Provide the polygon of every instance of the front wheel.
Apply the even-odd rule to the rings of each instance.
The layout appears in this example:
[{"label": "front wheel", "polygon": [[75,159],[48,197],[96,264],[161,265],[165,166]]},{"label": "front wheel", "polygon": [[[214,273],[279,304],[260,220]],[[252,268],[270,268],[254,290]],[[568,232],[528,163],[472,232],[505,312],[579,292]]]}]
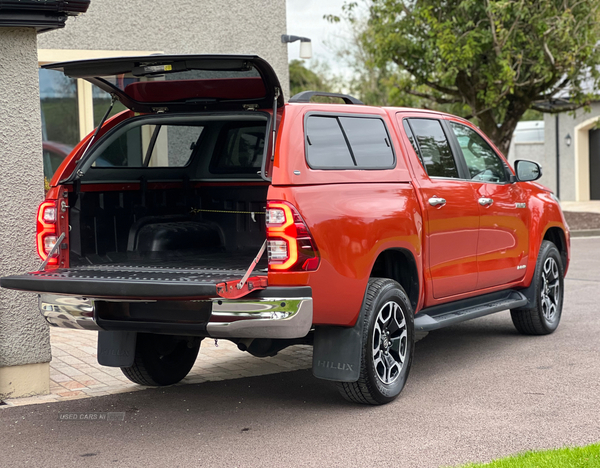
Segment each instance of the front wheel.
[{"label": "front wheel", "polygon": [[352,402],[376,405],[384,404],[392,401],[398,396],[404,387],[410,370],[414,349],[414,319],[410,302],[403,288],[396,282],[390,279],[374,278],[369,281],[363,308],[362,340],[363,344],[359,380],[355,382],[339,382],[338,388],[343,397]]},{"label": "front wheel", "polygon": [[129,367],[121,367],[122,372],[128,379],[137,384],[149,386],[162,386],[174,384],[185,378],[194,364],[199,351],[201,339],[197,338],[155,334],[139,333],[137,336],[134,363]]},{"label": "front wheel", "polygon": [[564,277],[561,256],[555,245],[548,241],[543,241],[540,250],[536,264],[533,281],[533,286],[535,290],[536,300],[535,307],[524,309],[511,309],[511,317],[515,327],[521,334],[536,335],[545,335],[554,332],[558,326],[561,318],[562,312],[564,285]]}]

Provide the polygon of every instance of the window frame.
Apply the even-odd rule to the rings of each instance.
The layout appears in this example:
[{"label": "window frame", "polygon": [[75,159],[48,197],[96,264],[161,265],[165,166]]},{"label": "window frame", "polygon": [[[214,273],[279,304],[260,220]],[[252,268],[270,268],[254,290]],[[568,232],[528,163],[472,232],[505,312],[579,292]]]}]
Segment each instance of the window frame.
[{"label": "window frame", "polygon": [[[107,166],[95,166],[93,165],[102,152],[112,144],[118,138],[133,128],[151,125],[165,127],[169,126],[169,120],[173,120],[185,127],[186,120],[190,122],[190,126],[201,126],[192,124],[198,121],[198,117],[194,116],[190,119],[185,120],[181,117],[188,117],[185,115],[169,115],[168,120],[161,116],[151,115],[142,115],[128,119],[120,123],[111,129],[96,142],[85,155],[85,159],[79,160],[83,163],[81,168],[86,173],[91,170],[96,171],[107,169]],[[159,171],[189,168],[193,161],[200,146],[205,132],[201,131],[196,142],[196,147],[191,151],[190,156],[185,165],[177,166],[108,166],[109,170],[121,171],[132,170]],[[145,153],[142,151],[142,165],[144,161]]]},{"label": "window frame", "polygon": [[215,143],[215,149],[211,158],[208,164],[208,170],[211,176],[215,175],[219,176],[237,174],[247,174],[245,175],[255,174],[263,171],[264,164],[268,154],[270,134],[270,120],[265,121],[265,135],[260,167],[246,167],[247,170],[242,172],[236,172],[229,167],[221,168],[216,167],[216,161],[221,158],[216,158],[217,154],[220,154],[227,143],[227,139],[225,135],[222,139],[220,134],[225,134],[234,129],[257,127],[257,122],[248,121],[246,125],[238,126],[233,124],[239,124],[239,121],[226,122],[219,131],[219,134]]},{"label": "window frame", "polygon": [[[498,185],[505,185],[513,183],[513,178],[514,176],[509,167],[506,160],[500,156],[493,146],[479,129],[460,121],[449,119],[444,121],[451,135],[452,143],[456,148],[459,155],[460,155],[461,165],[463,164],[466,175],[466,180],[478,183],[486,183]],[[469,171],[467,162],[457,137],[451,127],[450,122],[466,127],[475,132],[489,147],[492,152],[501,162],[505,172],[506,180],[502,182],[498,182],[482,180],[473,180]]]},{"label": "window frame", "polygon": [[[212,152],[216,143],[214,133],[203,130],[197,145],[186,166],[166,166],[132,167],[126,166],[104,167],[92,167],[97,152],[104,148],[107,139],[112,139],[114,134],[121,131],[124,127],[132,126],[141,121],[145,123],[167,125],[169,121],[200,123],[207,121],[217,120],[226,122],[230,120],[249,121],[264,121],[268,130],[270,123],[270,114],[262,111],[249,112],[245,111],[223,111],[199,114],[193,113],[139,115],[122,121],[106,132],[77,163],[73,172],[66,179],[62,179],[60,183],[71,183],[78,181],[84,184],[92,184],[110,182],[128,183],[133,182],[139,182],[142,173],[145,180],[155,182],[164,182],[181,179],[187,176],[192,181],[217,182],[233,181],[256,182],[265,182],[260,174],[252,177],[248,174],[211,174],[208,169],[209,158],[196,157],[198,152],[208,149]],[[263,154],[263,165],[268,153],[269,145]]]},{"label": "window frame", "polygon": [[[469,173],[461,150],[458,154],[457,152],[457,148],[460,150],[458,143],[452,131],[449,127],[445,119],[437,117],[431,116],[422,117],[418,116],[408,116],[402,118],[402,131],[406,132],[404,128],[404,121],[406,121],[410,129],[416,145],[418,149],[417,157],[422,168],[428,178],[432,180],[470,180],[468,177]],[[457,169],[458,177],[430,176],[423,161],[423,158],[419,142],[415,132],[410,123],[411,120],[418,120],[433,120],[439,122],[448,143],[450,151],[455,163]],[[449,132],[452,132],[451,136],[449,136]],[[409,135],[406,135],[409,140],[410,141]],[[457,154],[461,156],[457,158]]]},{"label": "window frame", "polygon": [[[304,115],[303,124],[304,155],[307,166],[312,170],[335,171],[367,171],[392,170],[397,167],[397,157],[393,142],[391,138],[389,129],[383,116],[373,114],[353,113],[335,112],[309,111]],[[330,117],[335,117],[341,130],[350,155],[355,164],[356,164],[356,159],[345,130],[338,118],[342,117],[357,118],[365,118],[376,119],[381,120],[389,142],[392,155],[392,164],[388,166],[372,167],[363,167],[356,165],[354,167],[316,167],[310,164],[308,157],[307,125],[308,119],[312,116]]]}]

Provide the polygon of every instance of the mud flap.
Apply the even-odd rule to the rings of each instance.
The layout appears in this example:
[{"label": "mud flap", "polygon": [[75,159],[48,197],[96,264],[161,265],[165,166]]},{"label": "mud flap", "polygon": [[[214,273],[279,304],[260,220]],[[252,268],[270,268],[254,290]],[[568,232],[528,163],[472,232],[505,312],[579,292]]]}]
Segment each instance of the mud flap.
[{"label": "mud flap", "polygon": [[117,331],[98,331],[98,362],[102,365],[112,367],[131,367],[134,362],[137,333],[133,332]]},{"label": "mud flap", "polygon": [[359,378],[362,361],[363,341],[363,330],[366,296],[366,290],[358,318],[353,327],[326,326],[316,328],[314,336],[312,371],[314,376],[321,379],[342,382],[356,382]]},{"label": "mud flap", "polygon": [[362,313],[355,326],[351,328],[330,326],[316,328],[314,338],[313,358],[312,371],[314,376],[321,379],[343,382],[354,382],[358,380],[360,371],[362,348]]}]

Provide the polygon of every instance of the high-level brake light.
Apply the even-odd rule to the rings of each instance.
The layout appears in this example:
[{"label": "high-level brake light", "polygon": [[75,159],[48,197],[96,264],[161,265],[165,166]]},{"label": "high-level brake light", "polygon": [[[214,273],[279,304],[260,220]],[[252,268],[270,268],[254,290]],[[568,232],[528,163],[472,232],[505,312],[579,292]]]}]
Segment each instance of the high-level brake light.
[{"label": "high-level brake light", "polygon": [[[55,201],[44,201],[39,205],[37,216],[37,229],[36,242],[37,252],[41,259],[45,261],[57,240],[58,236],[57,231],[57,206]],[[48,261],[49,266],[58,264],[57,254],[54,254]]]},{"label": "high-level brake light", "polygon": [[267,230],[267,247],[269,263],[269,269],[273,271],[313,271],[317,269],[320,261],[318,251],[306,224],[294,206],[287,202],[281,201],[272,201],[267,204],[266,222]]}]

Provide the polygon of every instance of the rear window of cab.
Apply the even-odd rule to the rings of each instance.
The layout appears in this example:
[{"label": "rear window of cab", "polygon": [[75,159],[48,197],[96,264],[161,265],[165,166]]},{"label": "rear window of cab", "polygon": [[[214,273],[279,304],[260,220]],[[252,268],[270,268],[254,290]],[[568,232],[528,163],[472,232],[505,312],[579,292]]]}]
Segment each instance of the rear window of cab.
[{"label": "rear window of cab", "polygon": [[306,161],[311,169],[340,170],[391,169],[395,167],[396,161],[389,134],[383,119],[377,116],[373,116],[350,114],[307,114],[305,122],[305,145]]}]

